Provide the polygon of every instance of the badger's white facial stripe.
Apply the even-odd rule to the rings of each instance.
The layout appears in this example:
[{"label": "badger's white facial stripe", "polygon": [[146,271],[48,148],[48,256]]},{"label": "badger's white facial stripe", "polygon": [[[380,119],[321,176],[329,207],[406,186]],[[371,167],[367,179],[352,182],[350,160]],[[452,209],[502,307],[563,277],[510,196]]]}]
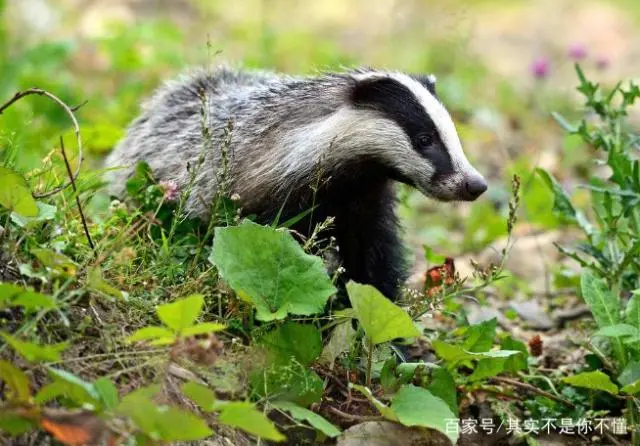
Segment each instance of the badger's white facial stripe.
[{"label": "badger's white facial stripe", "polygon": [[[408,88],[418,101],[424,108],[436,127],[442,141],[451,158],[451,162],[457,171],[470,175],[480,175],[471,165],[464,154],[458,134],[452,119],[445,107],[437,100],[433,94],[419,82],[406,74],[400,73],[367,72],[353,76],[357,80],[363,80],[375,78],[382,78],[386,77],[391,78]],[[430,75],[433,79],[435,83],[435,76]]]}]

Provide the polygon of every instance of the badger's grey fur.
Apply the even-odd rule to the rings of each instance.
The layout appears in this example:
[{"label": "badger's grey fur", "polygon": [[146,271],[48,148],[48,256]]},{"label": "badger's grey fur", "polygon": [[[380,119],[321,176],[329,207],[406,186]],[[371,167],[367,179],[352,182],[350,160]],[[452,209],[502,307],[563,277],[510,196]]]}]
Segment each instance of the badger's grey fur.
[{"label": "badger's grey fur", "polygon": [[246,214],[255,214],[262,223],[270,223],[282,208],[281,221],[317,206],[307,219],[298,223],[296,229],[304,233],[329,216],[336,217],[332,234],[337,240],[340,258],[348,278],[375,286],[392,298],[406,275],[395,210],[394,180],[410,184],[428,196],[442,200],[474,200],[486,189],[486,182],[465,158],[452,119],[434,94],[434,77],[361,69],[343,73],[306,77],[283,76],[265,72],[248,72],[224,68],[192,72],[166,84],[145,105],[141,116],[132,123],[125,138],[108,158],[108,167],[129,166],[111,173],[112,193],[122,196],[125,182],[137,162],[143,160],[149,163],[157,180],[173,181],[183,188],[190,182],[187,166],[196,166],[205,145],[202,115],[212,138],[212,148],[207,150],[186,208],[191,214],[206,218],[216,185],[221,153],[219,147],[230,121],[233,128],[230,141],[230,192],[239,195],[241,207]]}]

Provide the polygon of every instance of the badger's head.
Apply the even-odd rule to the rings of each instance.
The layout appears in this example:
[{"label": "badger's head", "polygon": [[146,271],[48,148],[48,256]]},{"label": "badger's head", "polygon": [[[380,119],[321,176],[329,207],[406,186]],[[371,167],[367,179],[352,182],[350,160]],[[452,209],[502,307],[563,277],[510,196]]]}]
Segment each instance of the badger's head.
[{"label": "badger's head", "polygon": [[405,74],[370,71],[353,73],[349,100],[353,108],[366,116],[365,122],[360,121],[359,136],[373,145],[376,157],[388,167],[396,179],[415,187],[426,195],[442,201],[473,201],[486,191],[487,184],[484,178],[469,162],[464,153],[452,118],[435,94],[435,76],[410,76]]}]

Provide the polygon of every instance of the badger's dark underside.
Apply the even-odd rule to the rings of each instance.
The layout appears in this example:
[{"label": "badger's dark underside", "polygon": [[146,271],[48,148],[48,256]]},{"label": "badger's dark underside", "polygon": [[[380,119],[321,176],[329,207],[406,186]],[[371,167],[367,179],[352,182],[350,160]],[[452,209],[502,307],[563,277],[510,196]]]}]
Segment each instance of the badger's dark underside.
[{"label": "badger's dark underside", "polygon": [[[399,232],[399,223],[395,212],[396,202],[395,184],[387,170],[377,166],[360,163],[347,169],[350,174],[335,175],[319,180],[315,191],[311,189],[290,191],[285,203],[271,203],[269,209],[281,209],[280,222],[285,221],[313,208],[312,212],[295,224],[292,229],[308,237],[312,233],[315,226],[330,217],[334,217],[334,224],[320,236],[326,246],[330,237],[334,237],[338,248],[337,252],[340,265],[346,270],[340,277],[339,285],[343,285],[350,279],[360,283],[373,285],[388,298],[395,299],[401,286],[407,278],[407,264],[403,245]],[[272,223],[276,217],[271,210],[259,214],[260,223]]]}]

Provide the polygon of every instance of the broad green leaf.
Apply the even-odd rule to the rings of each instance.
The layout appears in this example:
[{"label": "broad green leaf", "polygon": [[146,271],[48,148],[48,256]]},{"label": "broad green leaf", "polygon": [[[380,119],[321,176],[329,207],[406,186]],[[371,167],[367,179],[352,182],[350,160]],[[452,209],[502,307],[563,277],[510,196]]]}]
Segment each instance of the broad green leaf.
[{"label": "broad green leaf", "polygon": [[48,367],[48,371],[53,379],[66,383],[71,390],[76,389],[84,391],[89,398],[83,398],[82,401],[76,401],[83,403],[90,403],[96,406],[96,402],[100,401],[100,395],[92,383],[86,381],[72,373],[59,369]]},{"label": "broad green leaf", "polygon": [[218,408],[218,404],[214,391],[203,385],[192,381],[188,381],[182,387],[182,393],[193,401],[205,412],[213,412]]},{"label": "broad green leaf", "polygon": [[155,440],[172,441],[195,441],[211,436],[213,432],[204,421],[194,414],[175,407],[158,404],[153,398],[160,390],[158,385],[139,389],[124,396],[116,408],[116,412],[131,419],[141,431]]},{"label": "broad green leaf", "polygon": [[287,412],[295,419],[299,421],[306,421],[313,427],[327,436],[333,438],[337,437],[341,434],[341,430],[321,416],[296,404],[286,401],[275,401],[270,404],[276,408]]},{"label": "broad green leaf", "polygon": [[218,323],[208,322],[194,325],[186,328],[181,332],[182,336],[192,336],[204,334],[208,334],[222,331],[226,329],[226,325]]},{"label": "broad green leaf", "polygon": [[384,417],[389,420],[394,421],[398,421],[398,417],[391,407],[386,405],[375,397],[372,392],[369,388],[364,386],[350,383],[349,387],[357,390],[365,396],[371,403],[380,413]]},{"label": "broad green leaf", "polygon": [[38,212],[37,204],[32,195],[29,186],[22,176],[8,168],[0,166],[0,177],[2,180],[0,183],[0,205],[25,217],[33,217],[37,216]]},{"label": "broad green leaf", "polygon": [[[0,431],[14,437],[25,433],[35,428],[36,424],[34,420],[22,417],[6,409],[0,409]],[[11,445],[11,442],[7,443]]]},{"label": "broad green leaf", "polygon": [[419,336],[420,332],[413,323],[409,315],[401,308],[397,306],[385,297],[374,287],[370,285],[363,285],[350,281],[347,285],[348,295],[357,318],[371,342],[377,344],[399,338],[407,338]]},{"label": "broad green leaf", "polygon": [[35,248],[30,251],[44,266],[59,274],[67,277],[76,275],[76,264],[66,256],[50,249],[40,248]]},{"label": "broad green leaf", "polygon": [[288,231],[274,229],[245,220],[239,227],[217,227],[210,259],[216,266],[221,276],[235,291],[256,306],[258,320],[266,321],[284,318],[287,314],[306,315],[316,314],[322,311],[329,297],[336,292],[320,258],[306,253]]},{"label": "broad green leaf", "polygon": [[13,284],[7,283],[0,283],[0,303],[11,300],[18,295],[26,291],[25,289],[19,286]]},{"label": "broad green leaf", "polygon": [[127,338],[127,342],[132,343],[142,341],[154,341],[153,345],[162,345],[174,343],[176,339],[176,334],[167,328],[155,326],[150,326],[139,329]]},{"label": "broad green leaf", "polygon": [[602,328],[596,331],[593,336],[617,337],[632,336],[636,336],[640,335],[640,330],[632,325],[626,324],[617,324]]},{"label": "broad green leaf", "polygon": [[581,278],[581,289],[583,298],[590,308],[597,325],[602,328],[621,323],[620,312],[620,301],[618,296],[615,296],[607,286],[605,281],[599,278],[590,271],[586,269]]},{"label": "broad green leaf", "polygon": [[103,376],[94,382],[93,386],[100,399],[104,408],[108,410],[112,410],[116,408],[118,404],[119,400],[119,394],[117,389],[111,380]]},{"label": "broad green leaf", "polygon": [[592,226],[581,211],[575,209],[570,198],[559,183],[545,170],[541,168],[536,168],[536,172],[547,186],[554,196],[553,211],[567,223],[574,223],[581,227],[586,234],[591,234],[593,230]]},{"label": "broad green leaf", "polygon": [[457,391],[457,387],[454,379],[450,372],[446,368],[440,367],[431,369],[431,381],[427,389],[429,391],[435,396],[443,400],[454,414],[458,415]]},{"label": "broad green leaf", "polygon": [[[397,365],[395,357],[389,357],[384,363],[380,371],[379,382],[380,380],[380,385],[385,393],[386,394],[391,394],[395,392],[400,385],[400,381],[396,375]],[[415,369],[411,369],[411,374],[412,378]]]},{"label": "broad green leaf", "polygon": [[457,345],[449,344],[439,340],[433,340],[432,345],[437,355],[447,362],[455,363],[457,362],[474,359],[493,358],[506,358],[520,353],[519,351],[511,350],[499,350],[483,352],[469,352]]},{"label": "broad green leaf", "polygon": [[44,295],[34,291],[27,291],[20,294],[11,301],[11,306],[21,306],[28,312],[41,309],[51,309],[56,308],[56,304],[52,297]]},{"label": "broad green leaf", "polygon": [[625,322],[639,329],[640,329],[640,289],[632,292],[632,295],[627,304],[625,311]]},{"label": "broad green leaf", "polygon": [[293,358],[303,365],[308,366],[319,356],[322,350],[322,342],[321,335],[317,328],[310,324],[300,324],[292,322],[287,322],[263,336],[259,342],[268,350],[270,363],[275,364],[289,364]]},{"label": "broad green leaf", "polygon": [[103,278],[102,273],[100,269],[96,267],[89,270],[87,274],[87,286],[91,289],[100,293],[116,298],[125,300],[125,294],[121,291],[110,284]]},{"label": "broad green leaf", "polygon": [[396,394],[393,398],[391,407],[400,422],[404,425],[409,427],[416,426],[431,428],[436,430],[447,436],[454,445],[457,441],[458,433],[447,429],[448,421],[457,418],[445,401],[435,396],[426,389],[412,385],[404,385]]},{"label": "broad green leaf", "polygon": [[627,394],[630,395],[634,395],[640,392],[640,380],[638,380],[625,386],[621,389],[622,392]]},{"label": "broad green leaf", "polygon": [[242,430],[258,437],[277,442],[286,441],[286,437],[280,433],[271,421],[251,403],[247,402],[232,402],[222,406],[218,420],[219,422]]},{"label": "broad green leaf", "polygon": [[158,306],[156,311],[161,321],[174,331],[179,332],[193,325],[200,314],[204,303],[204,299],[202,295],[194,294],[171,303]]},{"label": "broad green leaf", "polygon": [[319,358],[321,362],[331,366],[341,354],[349,350],[356,336],[356,332],[352,326],[350,319],[345,322],[339,323],[332,331],[329,341],[325,346]]},{"label": "broad green leaf", "polygon": [[618,395],[618,387],[611,381],[610,377],[601,371],[584,372],[573,376],[566,377],[562,379],[563,382],[574,386],[596,390],[601,390],[614,395]]},{"label": "broad green leaf", "polygon": [[321,400],[324,389],[324,382],[314,371],[294,360],[290,364],[284,365],[272,365],[268,367],[258,367],[250,374],[250,381],[252,390],[255,395],[261,397],[269,397],[284,400],[292,401],[302,406],[307,407]]},{"label": "broad green leaf", "polygon": [[493,344],[496,332],[497,320],[498,319],[495,318],[482,322],[468,327],[465,336],[463,344],[464,349],[471,352],[482,352],[489,351]]},{"label": "broad green leaf", "polygon": [[631,361],[624,369],[620,374],[617,379],[620,385],[626,386],[640,380],[640,362],[636,361]]},{"label": "broad green leaf", "polygon": [[509,358],[486,358],[480,360],[475,367],[473,373],[467,378],[471,381],[475,381],[495,376],[499,374],[504,371],[506,360]]},{"label": "broad green leaf", "polygon": [[4,338],[6,342],[10,345],[29,362],[52,362],[60,360],[60,353],[69,346],[67,343],[63,343],[47,345],[41,345],[34,343],[22,341],[6,333],[0,332],[0,336]]},{"label": "broad green leaf", "polygon": [[4,360],[0,360],[0,381],[4,381],[5,385],[9,392],[5,392],[5,398],[10,401],[15,402],[25,402],[29,400],[30,392],[29,379],[22,371],[9,362]]},{"label": "broad green leaf", "polygon": [[34,226],[45,221],[54,220],[57,210],[56,206],[50,205],[40,202],[36,202],[37,207],[38,211],[37,215],[33,217],[26,217],[14,212],[11,215],[11,220],[17,225],[22,228],[30,226]]},{"label": "broad green leaf", "polygon": [[529,355],[527,347],[523,342],[513,339],[510,335],[501,342],[501,349],[505,350],[518,351],[521,353],[519,354],[508,357],[505,361],[504,370],[509,373],[515,374],[519,371],[528,369],[528,359]]}]

